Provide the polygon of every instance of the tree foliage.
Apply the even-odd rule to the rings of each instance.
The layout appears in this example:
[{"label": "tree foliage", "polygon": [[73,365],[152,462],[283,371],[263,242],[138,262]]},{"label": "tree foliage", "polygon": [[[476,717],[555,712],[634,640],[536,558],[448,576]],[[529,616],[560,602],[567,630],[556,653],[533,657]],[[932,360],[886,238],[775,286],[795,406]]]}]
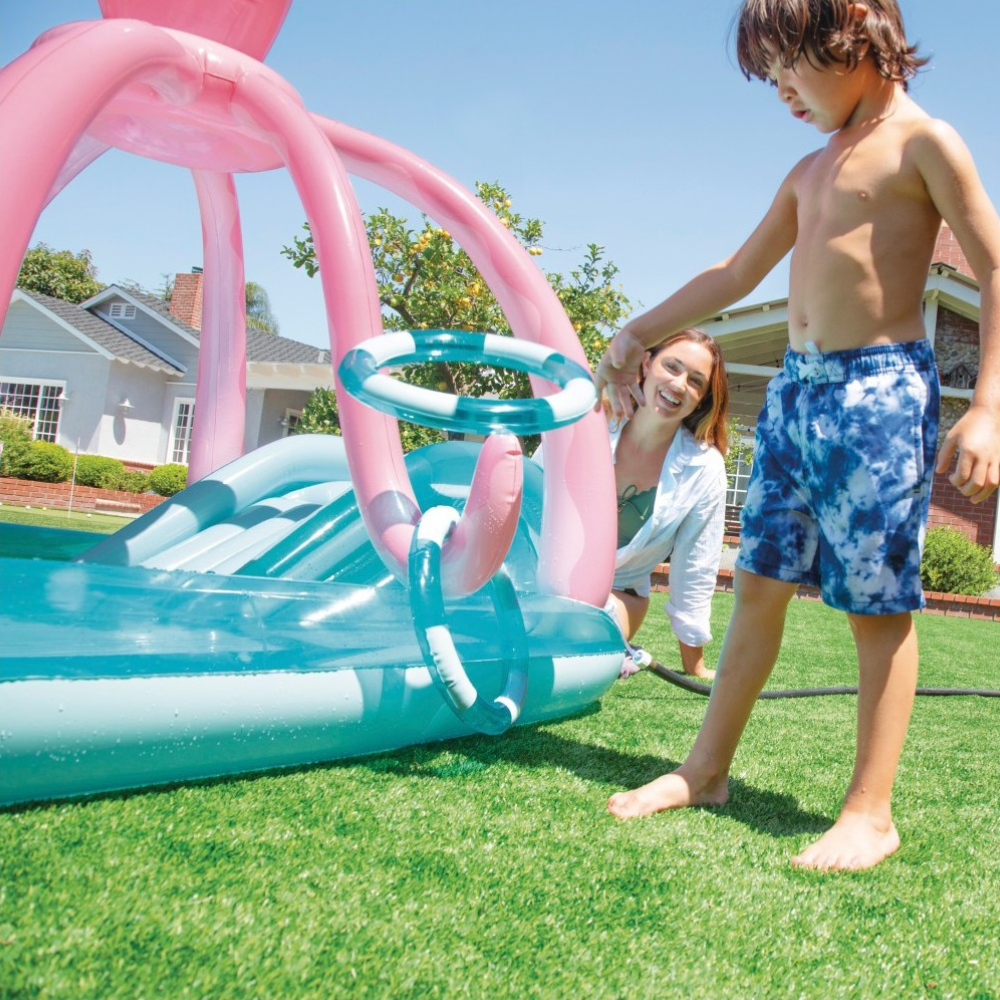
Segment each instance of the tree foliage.
[{"label": "tree foliage", "polygon": [[[495,297],[467,254],[454,241],[450,233],[423,216],[419,229],[383,208],[365,217],[385,330],[459,329],[510,334],[510,327]],[[606,337],[616,331],[630,311],[630,302],[616,282],[618,268],[604,257],[604,247],[590,243],[581,264],[566,274],[553,272],[546,275],[579,337],[590,365],[595,365],[606,344]],[[437,362],[403,367],[402,376],[408,382],[447,393],[471,396],[495,395],[504,399],[529,397],[528,378],[520,372],[464,363]],[[541,221],[513,211],[510,195],[498,182],[476,184],[477,194],[534,258],[543,255]],[[284,254],[312,277],[318,272],[318,262],[308,224],[306,237],[295,237],[293,246],[283,248]],[[320,390],[306,410],[298,430],[317,432],[325,424],[338,423],[318,411],[335,401],[332,392]],[[443,439],[442,433],[400,423],[405,447]]]},{"label": "tree foliage", "polygon": [[245,281],[246,328],[273,335],[277,335],[279,331],[279,324],[272,311],[268,293],[262,285],[252,281]]},{"label": "tree foliage", "polygon": [[738,418],[730,417],[727,426],[728,448],[725,458],[725,462],[727,473],[730,477],[734,476],[740,464],[748,465],[752,463],[753,457],[753,450],[752,437],[747,428]]},{"label": "tree foliage", "polygon": [[320,387],[311,394],[305,405],[300,419],[291,433],[341,434],[336,394],[332,389]]},{"label": "tree foliage", "polygon": [[51,296],[75,303],[82,302],[94,295],[105,287],[97,278],[97,271],[92,262],[90,251],[85,249],[75,254],[67,250],[54,250],[44,243],[40,242],[26,252],[16,282],[17,287]]}]

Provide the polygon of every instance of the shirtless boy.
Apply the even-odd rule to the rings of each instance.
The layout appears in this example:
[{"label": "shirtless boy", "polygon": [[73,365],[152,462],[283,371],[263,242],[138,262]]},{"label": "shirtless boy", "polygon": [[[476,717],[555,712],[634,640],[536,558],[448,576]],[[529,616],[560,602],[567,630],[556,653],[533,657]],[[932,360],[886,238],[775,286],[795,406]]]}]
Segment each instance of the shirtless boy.
[{"label": "shirtless boy", "polygon": [[923,606],[919,569],[937,440],[938,390],[936,368],[920,312],[924,285],[942,218],[954,232],[981,286],[980,369],[971,406],[945,438],[936,465],[962,493],[979,504],[1000,484],[1000,223],[963,142],[950,126],[925,114],[906,93],[906,82],[925,62],[907,42],[896,0],[744,0],[737,15],[737,55],[745,75],[770,81],[794,118],[829,136],[826,145],[794,166],[761,223],[734,255],[700,274],[654,309],[632,320],[616,335],[598,366],[597,381],[617,415],[633,412],[632,389],[645,351],[678,329],[693,326],[747,295],[790,250],[789,345],[782,373],[771,381],[761,416],[735,581],[736,603],[724,643],[712,696],[693,748],[681,767],[637,789],[612,796],[607,808],[623,820],[687,805],[720,805],[727,801],[730,764],[756,699],[778,656],[787,605],[801,581],[820,585],[825,602],[848,613],[860,665],[855,770],[835,824],[793,860],[798,867],[859,870],[875,865],[900,847],[891,812],[891,792],[916,689],[918,653],[911,612]]}]

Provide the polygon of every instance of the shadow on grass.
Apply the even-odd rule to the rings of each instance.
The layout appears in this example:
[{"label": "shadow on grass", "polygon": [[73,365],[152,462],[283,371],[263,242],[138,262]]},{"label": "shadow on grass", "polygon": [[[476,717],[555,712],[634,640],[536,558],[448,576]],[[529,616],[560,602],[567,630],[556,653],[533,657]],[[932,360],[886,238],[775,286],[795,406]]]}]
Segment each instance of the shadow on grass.
[{"label": "shadow on grass", "polygon": [[[585,781],[606,786],[610,792],[642,785],[677,767],[681,762],[647,754],[636,754],[568,739],[547,730],[545,722],[510,730],[500,738],[470,737],[423,745],[351,761],[336,762],[330,766],[364,766],[378,773],[439,780],[463,777],[499,764],[508,764],[523,768],[560,768],[571,772]],[[834,819],[825,814],[803,810],[792,796],[754,787],[737,778],[730,778],[730,801],[724,807],[705,807],[758,830],[781,835],[826,831]],[[444,750],[452,759],[442,763],[439,758]],[[588,715],[597,708],[575,716]]]},{"label": "shadow on grass", "polygon": [[[3,807],[0,813],[17,813],[61,807],[70,802],[79,804],[169,793],[181,788],[207,788],[224,787],[265,778],[362,767],[376,773],[438,781],[466,778],[500,764],[524,769],[555,768],[567,770],[585,781],[604,786],[608,793],[641,785],[678,766],[678,761],[646,754],[636,754],[566,738],[545,728],[559,719],[515,728],[499,737],[473,736],[423,744],[368,756],[343,759],[92,794],[68,800],[20,803]],[[730,802],[713,810],[755,829],[779,835],[823,831],[831,825],[832,817],[802,810],[792,796],[754,787],[739,779],[730,778]],[[572,717],[580,719],[600,711],[595,705]]]}]

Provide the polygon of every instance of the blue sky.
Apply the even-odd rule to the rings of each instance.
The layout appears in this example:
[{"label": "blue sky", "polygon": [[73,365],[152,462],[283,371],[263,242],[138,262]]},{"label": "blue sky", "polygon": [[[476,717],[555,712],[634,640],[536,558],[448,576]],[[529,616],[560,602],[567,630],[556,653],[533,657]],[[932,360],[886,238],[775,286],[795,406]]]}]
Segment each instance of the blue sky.
[{"label": "blue sky", "polygon": [[[753,229],[793,162],[824,141],[813,128],[793,120],[767,85],[746,82],[734,64],[729,28],[737,0],[295,0],[267,62],[298,90],[311,110],[378,134],[416,152],[470,187],[478,180],[499,180],[510,189],[516,210],[544,221],[542,268],[565,272],[580,262],[587,242],[604,245],[633,304],[652,306],[693,273],[730,253]],[[194,188],[187,171],[112,151],[77,178],[43,214],[32,238],[58,248],[91,250],[103,282],[130,279],[155,290],[163,276],[203,262]],[[1000,205],[1000,4],[995,0],[901,0],[909,36],[933,62],[910,89],[927,112],[952,122],[970,147],[993,202]],[[247,277],[266,286],[284,335],[318,345],[328,342],[319,283],[293,268],[279,252],[299,231],[305,215],[285,171],[239,176]],[[0,0],[0,63],[10,62],[49,26],[101,16],[97,0]],[[365,212],[385,205],[419,223],[419,214],[371,185],[359,184],[356,191]],[[753,294],[754,301],[784,297],[787,268],[783,263]]]}]

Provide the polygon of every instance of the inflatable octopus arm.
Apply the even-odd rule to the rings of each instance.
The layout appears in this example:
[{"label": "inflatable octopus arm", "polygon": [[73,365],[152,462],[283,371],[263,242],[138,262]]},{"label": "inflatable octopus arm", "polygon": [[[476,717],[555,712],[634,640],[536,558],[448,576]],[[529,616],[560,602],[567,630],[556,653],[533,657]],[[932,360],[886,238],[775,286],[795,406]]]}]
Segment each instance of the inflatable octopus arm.
[{"label": "inflatable octopus arm", "polygon": [[[311,116],[336,149],[349,172],[377,184],[415,205],[453,234],[492,289],[516,336],[551,348],[588,367],[577,335],[548,281],[494,213],[469,190],[422,158],[388,141],[316,114]],[[606,423],[600,414],[592,413],[572,425],[547,433],[541,549],[538,557],[541,590],[603,607],[612,581],[615,548],[614,485]],[[535,395],[549,395],[555,390],[547,382],[531,377]]]}]

